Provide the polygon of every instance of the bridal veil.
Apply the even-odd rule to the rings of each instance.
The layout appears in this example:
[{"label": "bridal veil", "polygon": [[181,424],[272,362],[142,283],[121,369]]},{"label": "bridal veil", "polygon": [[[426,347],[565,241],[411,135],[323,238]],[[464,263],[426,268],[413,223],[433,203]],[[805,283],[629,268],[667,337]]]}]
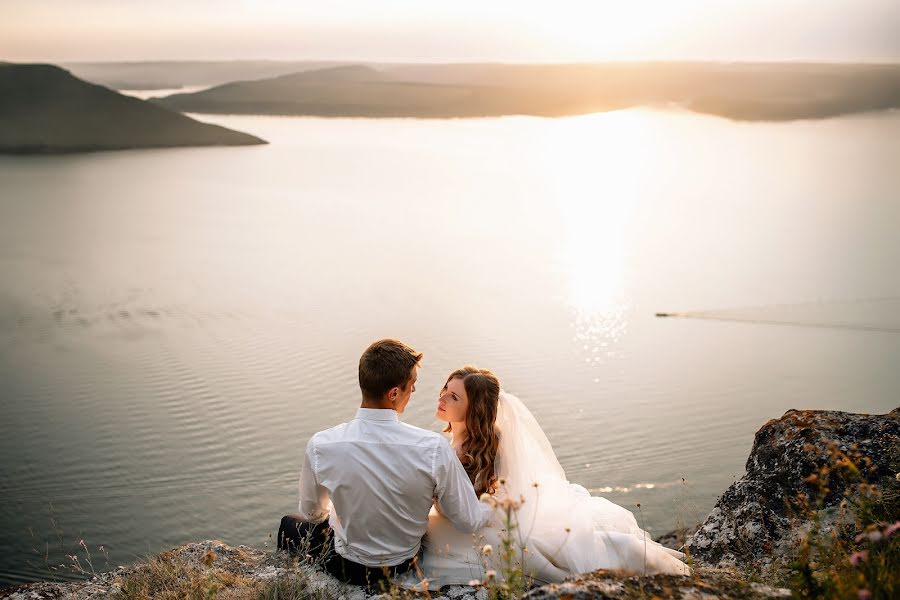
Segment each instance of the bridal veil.
[{"label": "bridal veil", "polygon": [[526,573],[537,583],[557,582],[573,575],[603,568],[650,574],[655,573],[689,574],[691,570],[682,562],[683,554],[652,541],[649,534],[639,527],[632,512],[603,498],[591,496],[583,486],[569,483],[552,447],[543,430],[527,407],[514,395],[501,391],[497,420],[500,438],[496,467],[500,486],[493,499],[499,508],[494,522],[474,535],[457,532],[448,521],[433,511],[429,518],[426,546],[422,564],[425,575],[436,589],[446,584],[464,584],[473,579],[482,579],[485,574],[484,567],[493,568],[502,576],[496,553],[488,557],[479,552],[483,544],[498,545],[506,534],[502,508],[508,500],[516,507],[511,514],[514,527],[511,536]]},{"label": "bridal veil", "polygon": [[638,524],[630,511],[603,498],[591,496],[584,487],[569,482],[545,433],[527,407],[514,395],[501,391],[497,421],[500,437],[497,465],[498,478],[502,481],[500,495],[519,503],[515,516],[519,538],[527,550],[524,556],[527,570],[532,570],[537,580],[554,581],[569,575],[588,572],[599,568],[628,570],[639,573],[688,573],[689,569],[681,560],[682,554],[659,545]]}]

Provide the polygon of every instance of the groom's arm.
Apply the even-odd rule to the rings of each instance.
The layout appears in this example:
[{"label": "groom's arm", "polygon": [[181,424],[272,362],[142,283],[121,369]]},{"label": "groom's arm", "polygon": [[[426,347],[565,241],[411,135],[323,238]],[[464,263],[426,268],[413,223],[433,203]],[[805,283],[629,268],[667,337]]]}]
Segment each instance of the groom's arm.
[{"label": "groom's arm", "polygon": [[459,530],[468,533],[477,531],[488,523],[494,510],[476,497],[473,486],[459,460],[446,440],[440,439],[437,447],[434,465],[435,489],[438,511],[448,519]]},{"label": "groom's arm", "polygon": [[315,461],[315,445],[314,438],[309,441],[306,449],[304,463],[301,473],[299,484],[299,513],[306,520],[312,523],[319,523],[328,518],[331,504],[327,490],[318,484],[316,473],[314,469]]}]

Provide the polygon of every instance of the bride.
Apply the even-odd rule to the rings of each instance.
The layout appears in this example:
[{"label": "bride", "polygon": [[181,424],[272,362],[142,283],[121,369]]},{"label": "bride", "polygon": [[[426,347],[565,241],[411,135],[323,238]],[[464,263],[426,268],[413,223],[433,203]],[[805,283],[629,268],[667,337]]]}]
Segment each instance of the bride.
[{"label": "bride", "polygon": [[514,540],[517,560],[521,555],[525,574],[538,583],[556,582],[574,574],[589,572],[600,568],[645,573],[689,574],[690,570],[681,560],[684,555],[652,541],[647,533],[640,528],[631,512],[603,498],[591,496],[585,488],[569,483],[546,436],[531,413],[518,398],[501,390],[498,378],[488,370],[467,366],[450,374],[440,394],[436,416],[449,424],[444,431],[451,433],[453,445],[478,495],[498,507],[511,506],[514,528],[505,534],[504,510],[500,507],[493,522],[474,535],[460,533],[441,515],[437,503],[430,513],[421,567],[431,590],[450,584],[465,584],[474,579],[483,580],[487,569],[493,569],[502,578],[497,552],[504,536]]}]

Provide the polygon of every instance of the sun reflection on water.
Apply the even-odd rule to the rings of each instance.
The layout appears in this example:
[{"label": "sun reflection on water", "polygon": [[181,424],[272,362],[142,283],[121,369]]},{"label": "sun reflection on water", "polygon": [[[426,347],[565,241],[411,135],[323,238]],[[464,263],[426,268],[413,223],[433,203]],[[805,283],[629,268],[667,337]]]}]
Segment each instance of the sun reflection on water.
[{"label": "sun reflection on water", "polygon": [[567,281],[566,304],[572,312],[573,341],[587,364],[599,364],[621,352],[621,340],[627,332],[629,301],[627,286],[628,229],[648,173],[644,172],[645,156],[652,142],[652,115],[635,111],[616,111],[553,121],[547,124],[546,139],[547,156],[546,160],[548,192],[552,194],[559,209],[562,228],[560,262]]}]

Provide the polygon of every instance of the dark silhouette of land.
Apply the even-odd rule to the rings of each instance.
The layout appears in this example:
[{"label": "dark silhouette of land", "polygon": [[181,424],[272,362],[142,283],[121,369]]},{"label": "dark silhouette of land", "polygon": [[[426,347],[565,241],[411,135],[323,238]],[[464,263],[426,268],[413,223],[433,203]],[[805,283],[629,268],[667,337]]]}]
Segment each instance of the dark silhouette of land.
[{"label": "dark silhouette of land", "polygon": [[739,120],[768,121],[824,118],[855,113],[900,108],[900,65],[769,63],[606,63],[602,64],[534,65],[492,64],[400,65],[347,65],[304,71],[272,78],[229,83],[191,94],[177,94],[152,101],[175,110],[205,113],[301,115],[332,117],[407,117],[430,118],[479,117],[510,115],[565,116],[639,106],[674,108]]},{"label": "dark silhouette of land", "polygon": [[0,153],[50,153],[160,147],[265,144],[264,140],[251,135],[200,122],[168,109],[78,79],[65,70],[53,65],[0,63]]},{"label": "dark silhouette of land", "polygon": [[238,60],[234,61],[178,61],[102,62],[98,63],[84,62],[63,63],[59,64],[78,78],[116,89],[133,89],[137,90],[168,89],[190,86],[213,86],[235,81],[269,78],[287,74],[345,64],[337,61],[282,61],[260,60]]}]

